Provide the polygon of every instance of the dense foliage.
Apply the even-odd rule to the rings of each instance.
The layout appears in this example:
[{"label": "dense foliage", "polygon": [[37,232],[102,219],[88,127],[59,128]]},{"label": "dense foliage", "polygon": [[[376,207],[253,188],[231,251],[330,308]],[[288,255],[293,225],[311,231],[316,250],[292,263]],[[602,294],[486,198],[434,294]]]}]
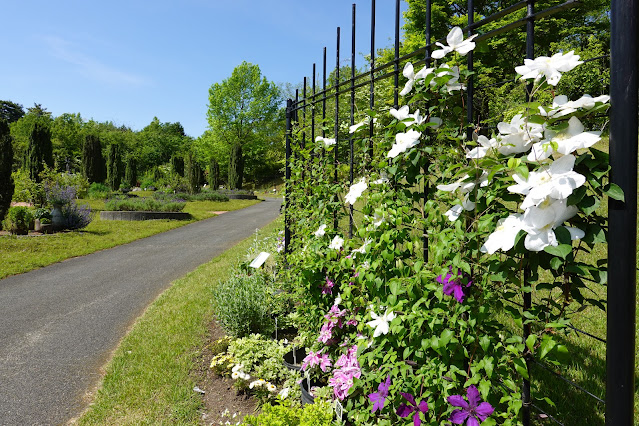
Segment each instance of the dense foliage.
[{"label": "dense foliage", "polygon": [[124,173],[120,150],[119,145],[112,143],[109,147],[107,157],[107,183],[109,187],[113,190],[118,190]]},{"label": "dense foliage", "polygon": [[15,185],[12,176],[12,170],[13,156],[12,141],[8,124],[2,119],[0,119],[0,222],[3,220],[9,208],[14,192]]},{"label": "dense foliage", "polygon": [[51,135],[48,127],[36,122],[30,135],[27,156],[27,168],[30,178],[36,182],[41,182],[41,174],[44,170],[45,166],[50,168],[53,167],[53,155],[52,150]]},{"label": "dense foliage", "polygon": [[228,168],[228,184],[230,189],[242,189],[243,180],[244,160],[243,154],[242,147],[238,142],[231,149],[231,151]]},{"label": "dense foliage", "polygon": [[105,181],[106,177],[106,166],[102,152],[102,148],[100,138],[94,135],[87,135],[83,144],[82,159],[82,175],[91,183],[101,183]]}]

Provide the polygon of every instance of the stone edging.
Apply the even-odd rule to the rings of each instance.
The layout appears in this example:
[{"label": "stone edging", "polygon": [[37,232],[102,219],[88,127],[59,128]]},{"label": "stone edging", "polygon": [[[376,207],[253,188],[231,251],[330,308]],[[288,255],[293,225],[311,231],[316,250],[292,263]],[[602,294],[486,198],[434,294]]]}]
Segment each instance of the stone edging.
[{"label": "stone edging", "polygon": [[163,219],[186,220],[191,219],[191,215],[189,213],[181,212],[163,212],[141,211],[100,211],[100,220],[115,220],[138,221],[146,220]]},{"label": "stone edging", "polygon": [[257,196],[255,195],[241,194],[223,194],[225,195],[230,199],[240,199],[253,200],[257,199]]}]

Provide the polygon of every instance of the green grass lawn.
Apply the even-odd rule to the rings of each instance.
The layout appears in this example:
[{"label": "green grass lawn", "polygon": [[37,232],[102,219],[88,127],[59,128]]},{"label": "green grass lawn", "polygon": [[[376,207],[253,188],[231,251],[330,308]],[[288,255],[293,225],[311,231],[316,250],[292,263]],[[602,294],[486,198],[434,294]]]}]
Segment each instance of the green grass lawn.
[{"label": "green grass lawn", "polygon": [[225,202],[199,201],[187,202],[184,211],[190,213],[193,218],[187,221],[167,220],[131,221],[106,221],[100,220],[98,211],[104,210],[104,200],[79,200],[78,204],[88,204],[96,214],[93,221],[85,228],[77,231],[63,232],[35,237],[0,236],[0,279],[8,276],[25,272],[73,257],[84,255],[126,243],[185,225],[192,222],[215,216],[214,211],[230,211],[244,208],[259,202],[255,200],[232,200]]},{"label": "green grass lawn", "polygon": [[[81,425],[146,424],[198,424],[202,402],[200,395],[192,390],[197,382],[192,375],[199,367],[199,357],[206,340],[208,325],[212,318],[212,291],[219,281],[227,278],[238,261],[243,259],[256,237],[252,236],[173,283],[147,310],[122,341],[105,369],[106,373],[94,401],[84,415],[77,422]],[[276,220],[258,232],[257,238],[274,235],[282,221]]]}]

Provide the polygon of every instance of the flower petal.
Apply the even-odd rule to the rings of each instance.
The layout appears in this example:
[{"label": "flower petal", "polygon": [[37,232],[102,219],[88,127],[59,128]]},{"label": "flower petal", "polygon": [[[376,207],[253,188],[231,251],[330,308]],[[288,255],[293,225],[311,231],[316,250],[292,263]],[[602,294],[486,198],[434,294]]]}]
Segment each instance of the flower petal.
[{"label": "flower petal", "polygon": [[469,409],[469,405],[461,395],[452,395],[447,398],[447,401],[452,405],[456,407],[460,407],[464,409]]},{"label": "flower petal", "polygon": [[408,393],[400,392],[401,395],[409,402],[414,406],[418,405],[416,404],[414,396]]},{"label": "flower petal", "polygon": [[487,402],[481,402],[475,410],[475,412],[480,421],[485,421],[487,417],[491,415],[494,412],[494,408]]},{"label": "flower petal", "polygon": [[463,410],[454,410],[449,419],[452,423],[457,424],[463,424],[463,423],[468,417],[468,412]]},{"label": "flower petal", "polygon": [[415,407],[410,407],[406,404],[402,404],[397,408],[396,413],[397,415],[403,418],[408,417],[409,415],[415,411]]},{"label": "flower petal", "polygon": [[467,397],[469,405],[472,408],[477,407],[478,405],[481,401],[480,395],[478,390],[475,385],[471,385],[467,390]]}]

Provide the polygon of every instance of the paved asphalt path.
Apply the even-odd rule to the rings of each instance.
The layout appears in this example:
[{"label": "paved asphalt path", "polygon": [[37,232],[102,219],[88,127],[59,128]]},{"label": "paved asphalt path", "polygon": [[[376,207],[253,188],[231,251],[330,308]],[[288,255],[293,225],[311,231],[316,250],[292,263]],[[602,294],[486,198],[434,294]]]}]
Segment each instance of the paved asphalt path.
[{"label": "paved asphalt path", "polygon": [[97,253],[72,259],[23,274],[0,280],[0,425],[63,424],[80,414],[86,406],[86,395],[99,381],[101,368],[133,322],[155,298],[175,280],[221,253],[277,217],[281,199],[268,199],[256,205],[184,226],[170,231]]}]

